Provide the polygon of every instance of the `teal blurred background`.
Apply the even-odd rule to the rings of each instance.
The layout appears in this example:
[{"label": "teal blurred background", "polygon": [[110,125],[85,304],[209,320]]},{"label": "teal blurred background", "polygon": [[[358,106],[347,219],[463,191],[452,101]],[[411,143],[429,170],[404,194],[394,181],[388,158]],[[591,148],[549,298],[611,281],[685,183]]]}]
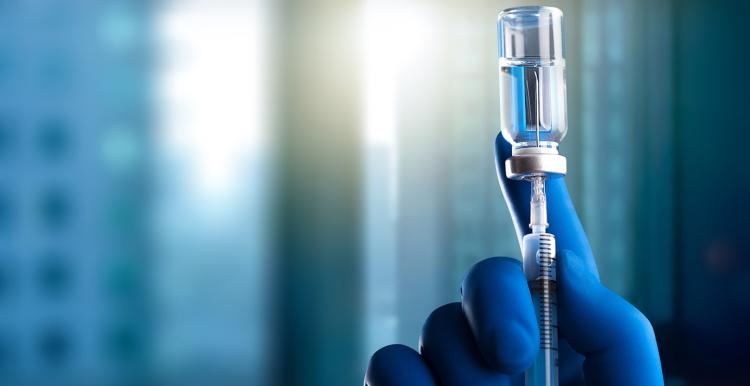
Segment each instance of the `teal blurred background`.
[{"label": "teal blurred background", "polygon": [[[422,321],[437,305],[456,300],[462,275],[474,262],[495,255],[519,256],[515,236],[496,182],[492,146],[498,127],[496,13],[504,8],[533,2],[470,0],[77,0],[0,0],[0,383],[10,385],[194,385],[331,386],[361,384],[369,354],[390,342],[416,346]],[[568,184],[591,242],[604,283],[642,309],[656,328],[668,385],[748,385],[750,322],[749,168],[745,167],[744,135],[750,130],[747,20],[750,4],[725,0],[568,0],[539,2],[564,10],[570,131],[561,148],[569,160]]]}]

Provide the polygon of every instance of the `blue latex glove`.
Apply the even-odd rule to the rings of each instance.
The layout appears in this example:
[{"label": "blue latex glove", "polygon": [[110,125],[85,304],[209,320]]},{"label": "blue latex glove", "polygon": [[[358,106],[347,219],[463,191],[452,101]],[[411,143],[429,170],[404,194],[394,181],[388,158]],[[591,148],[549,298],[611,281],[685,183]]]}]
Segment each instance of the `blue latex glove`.
[{"label": "blue latex glove", "polygon": [[[521,266],[517,260],[505,257],[495,257],[478,262],[468,273],[461,287],[462,302],[445,305],[435,310],[424,324],[418,353],[407,346],[393,345],[382,348],[372,356],[364,383],[370,386],[482,386],[523,385],[523,371],[530,366],[538,352],[539,334],[529,290]],[[592,251],[569,196],[564,178],[547,181],[549,232],[556,236],[558,252],[558,298],[560,379],[561,385],[641,386],[664,385],[658,351],[652,327],[647,319],[633,306],[600,283]],[[513,219],[519,240],[528,232],[530,188],[529,183],[507,180],[503,166],[511,147],[499,134],[496,140],[496,160],[501,188]]]}]

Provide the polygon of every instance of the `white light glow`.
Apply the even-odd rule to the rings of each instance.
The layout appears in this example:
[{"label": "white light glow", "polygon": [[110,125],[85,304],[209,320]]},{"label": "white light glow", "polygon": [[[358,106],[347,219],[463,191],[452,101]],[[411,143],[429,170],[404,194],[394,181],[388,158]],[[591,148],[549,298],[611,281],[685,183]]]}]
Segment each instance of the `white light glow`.
[{"label": "white light glow", "polygon": [[363,113],[365,174],[364,201],[364,236],[365,262],[364,267],[366,316],[364,361],[377,348],[396,341],[399,323],[396,301],[398,290],[394,279],[397,275],[396,233],[398,176],[397,171],[398,90],[402,68],[419,62],[425,52],[434,47],[436,42],[435,19],[428,9],[420,9],[411,4],[390,0],[369,0],[364,9],[364,109]]},{"label": "white light glow", "polygon": [[166,13],[157,25],[168,55],[164,70],[159,77],[158,96],[161,109],[161,142],[191,178],[195,192],[209,198],[217,198],[233,193],[252,154],[258,151],[264,140],[262,127],[265,120],[262,93],[264,89],[264,72],[262,56],[257,53],[263,52],[263,14],[254,9],[254,3],[231,2],[212,4],[196,1],[183,3]]},{"label": "white light glow", "polygon": [[364,68],[365,94],[364,126],[366,145],[385,145],[391,147],[395,146],[397,123],[397,86],[400,66],[408,62],[418,60],[420,53],[435,43],[435,19],[428,9],[421,9],[402,2],[385,0],[387,1],[370,1],[365,5],[364,40],[365,64]]},{"label": "white light glow", "polygon": [[243,379],[248,384],[264,384],[273,350],[267,339],[268,294],[272,285],[269,278],[270,219],[270,131],[268,117],[270,82],[274,75],[269,65],[270,31],[273,20],[270,0],[188,0],[159,2],[156,24],[160,71],[155,75],[158,123],[154,156],[157,172],[154,217],[154,248],[159,254],[153,265],[153,299],[159,310],[154,320],[154,361],[166,384],[182,384],[196,376],[204,381],[222,374]]}]

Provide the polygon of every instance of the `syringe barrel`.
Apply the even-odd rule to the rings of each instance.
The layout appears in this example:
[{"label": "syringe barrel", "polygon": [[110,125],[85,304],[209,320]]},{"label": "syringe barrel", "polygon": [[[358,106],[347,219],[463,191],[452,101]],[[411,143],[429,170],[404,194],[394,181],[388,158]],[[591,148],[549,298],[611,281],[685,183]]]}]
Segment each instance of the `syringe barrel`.
[{"label": "syringe barrel", "polygon": [[557,312],[557,289],[555,239],[553,235],[548,233],[531,233],[524,236],[522,248],[524,270],[530,290],[539,327],[539,354],[530,368],[525,372],[525,386],[558,386],[558,345]]}]

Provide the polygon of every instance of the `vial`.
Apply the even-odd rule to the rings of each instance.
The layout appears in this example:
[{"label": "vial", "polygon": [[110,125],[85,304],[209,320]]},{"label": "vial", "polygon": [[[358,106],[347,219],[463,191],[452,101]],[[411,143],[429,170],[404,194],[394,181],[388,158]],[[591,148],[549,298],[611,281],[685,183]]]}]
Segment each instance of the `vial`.
[{"label": "vial", "polygon": [[539,152],[557,154],[557,147],[567,132],[567,118],[565,68],[562,40],[562,11],[554,7],[538,6],[529,6],[508,9],[501,12],[498,17],[498,34],[500,97],[500,121],[501,131],[505,139],[513,145],[513,153]]}]

